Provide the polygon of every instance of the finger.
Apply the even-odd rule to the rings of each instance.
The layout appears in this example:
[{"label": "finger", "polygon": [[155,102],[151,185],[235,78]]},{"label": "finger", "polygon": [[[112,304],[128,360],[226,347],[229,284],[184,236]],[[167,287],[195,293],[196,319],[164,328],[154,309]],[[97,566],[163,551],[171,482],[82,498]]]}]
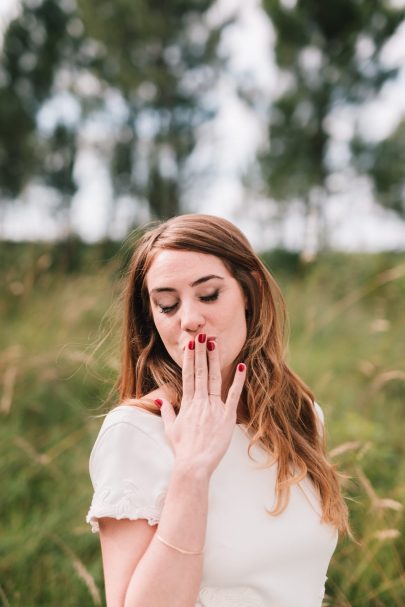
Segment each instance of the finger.
[{"label": "finger", "polygon": [[207,381],[207,376],[208,372],[207,367],[207,355],[206,338],[206,334],[199,334],[196,340],[195,345],[195,368],[194,372],[195,378],[194,380],[195,384],[195,394],[202,395],[207,395],[208,390]]},{"label": "finger", "polygon": [[216,396],[221,398],[221,394],[222,382],[220,365],[218,345],[212,340],[208,340],[207,344],[208,356],[208,393],[211,397]]},{"label": "finger", "polygon": [[236,414],[237,409],[246,376],[246,365],[243,363],[239,363],[237,366],[233,382],[229,390],[226,401],[226,405],[229,410],[230,415]]},{"label": "finger", "polygon": [[187,404],[191,402],[193,398],[195,389],[194,382],[194,369],[195,347],[195,343],[194,339],[189,341],[184,351],[182,371],[183,393],[183,402]]},{"label": "finger", "polygon": [[165,430],[169,428],[173,424],[176,419],[176,414],[174,409],[172,405],[169,401],[165,399],[159,398],[154,401],[156,405],[160,408],[162,420],[163,419]]}]

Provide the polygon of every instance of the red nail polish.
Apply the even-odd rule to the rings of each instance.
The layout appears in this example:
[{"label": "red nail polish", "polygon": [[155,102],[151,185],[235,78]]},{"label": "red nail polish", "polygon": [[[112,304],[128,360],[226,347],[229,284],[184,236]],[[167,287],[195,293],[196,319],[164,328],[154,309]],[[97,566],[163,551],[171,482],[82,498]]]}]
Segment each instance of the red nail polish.
[{"label": "red nail polish", "polygon": [[241,372],[245,371],[246,367],[247,366],[243,363],[238,364],[238,368],[237,366],[239,372]]},{"label": "red nail polish", "polygon": [[163,401],[160,399],[155,399],[155,401],[154,401],[156,405],[157,405],[160,409],[163,404]]},{"label": "red nail polish", "polygon": [[188,345],[188,349],[190,350],[194,350],[195,348],[195,344],[194,340],[190,340],[192,341],[189,341]]},{"label": "red nail polish", "polygon": [[205,343],[206,339],[206,334],[203,333],[198,335],[198,339],[199,343]]},{"label": "red nail polish", "polygon": [[215,350],[215,342],[213,341],[208,340],[207,343],[207,348],[210,352],[211,351]]}]

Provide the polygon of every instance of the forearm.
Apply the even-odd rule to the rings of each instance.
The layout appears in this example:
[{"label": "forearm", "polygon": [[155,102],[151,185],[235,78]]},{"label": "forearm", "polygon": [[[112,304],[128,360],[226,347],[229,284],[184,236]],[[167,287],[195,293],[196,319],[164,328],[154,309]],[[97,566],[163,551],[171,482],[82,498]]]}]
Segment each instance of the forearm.
[{"label": "forearm", "polygon": [[[203,555],[191,555],[183,554],[165,545],[155,536],[138,564],[129,584],[124,607],[167,607],[169,601],[171,607],[194,607],[197,599],[202,575]],[[194,469],[176,466],[172,475],[157,532],[168,542],[185,550],[198,552],[204,547],[207,519],[209,480],[208,476]]]}]

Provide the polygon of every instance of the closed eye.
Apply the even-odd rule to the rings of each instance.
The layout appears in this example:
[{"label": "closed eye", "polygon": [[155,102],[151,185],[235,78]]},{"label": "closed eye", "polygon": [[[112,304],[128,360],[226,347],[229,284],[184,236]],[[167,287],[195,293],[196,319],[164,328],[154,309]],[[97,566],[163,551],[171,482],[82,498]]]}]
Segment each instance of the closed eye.
[{"label": "closed eye", "polygon": [[[217,300],[219,295],[219,289],[213,293],[209,295],[205,296],[201,296],[199,299],[203,302],[211,302]],[[163,306],[158,304],[159,309],[160,307],[160,312],[164,314],[168,314],[172,312],[177,308],[178,304],[178,302],[170,306]]]},{"label": "closed eye", "polygon": [[213,294],[205,296],[200,297],[200,300],[206,302],[210,301],[214,301],[218,299],[219,291],[220,290],[216,290]]},{"label": "closed eye", "polygon": [[178,305],[177,303],[171,306],[164,306],[158,305],[159,309],[160,307],[160,312],[164,314],[167,314],[174,310],[177,306]]}]

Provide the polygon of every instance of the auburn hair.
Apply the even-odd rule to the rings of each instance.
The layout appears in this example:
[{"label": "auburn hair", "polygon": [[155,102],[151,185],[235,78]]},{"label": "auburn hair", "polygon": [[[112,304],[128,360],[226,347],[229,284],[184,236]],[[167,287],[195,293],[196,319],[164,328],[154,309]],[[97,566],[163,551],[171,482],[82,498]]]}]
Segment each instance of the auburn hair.
[{"label": "auburn hair", "polygon": [[124,317],[121,371],[116,385],[121,403],[132,403],[159,415],[159,409],[152,401],[144,398],[149,392],[163,386],[169,386],[171,401],[176,411],[180,407],[182,392],[181,368],[167,353],[153,322],[146,282],[147,273],[157,253],[166,249],[191,251],[218,256],[241,286],[248,302],[246,342],[235,361],[243,360],[247,367],[245,386],[241,397],[244,405],[239,422],[245,424],[250,437],[249,453],[254,444],[259,443],[269,455],[267,465],[277,464],[276,503],[270,514],[276,515],[282,512],[288,504],[290,487],[299,482],[308,474],[319,494],[322,508],[322,521],[333,525],[341,532],[349,532],[347,507],[341,493],[340,475],[327,459],[324,433],[315,410],[313,393],[300,377],[289,368],[285,360],[286,309],[279,286],[239,229],[223,218],[199,214],[188,214],[175,217],[151,227],[137,240],[130,264],[124,294]]}]

